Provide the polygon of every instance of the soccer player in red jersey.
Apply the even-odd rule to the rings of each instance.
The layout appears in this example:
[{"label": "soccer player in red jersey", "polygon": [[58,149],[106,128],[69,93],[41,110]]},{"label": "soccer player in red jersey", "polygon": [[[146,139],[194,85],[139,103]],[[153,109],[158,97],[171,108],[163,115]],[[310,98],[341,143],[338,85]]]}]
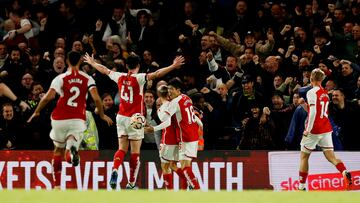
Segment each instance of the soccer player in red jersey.
[{"label": "soccer player in red jersey", "polygon": [[[159,119],[163,122],[156,126],[149,126],[145,127],[144,131],[150,133],[155,131],[162,130],[162,134],[160,147],[159,154],[161,161],[161,166],[166,190],[173,190],[173,175],[172,171],[178,174],[180,178],[181,189],[187,189],[187,181],[183,173],[181,168],[178,168],[176,164],[179,159],[179,147],[177,139],[175,125],[170,125],[177,123],[175,114],[169,118],[167,116],[165,112],[170,104],[169,99],[168,87],[165,85],[161,85],[157,90],[157,94],[161,101],[161,105],[157,112]],[[168,118],[167,120],[164,118]]]},{"label": "soccer player in red jersey", "polygon": [[307,92],[308,116],[303,134],[303,137],[301,141],[300,169],[299,172],[299,190],[306,190],[305,185],[308,173],[308,161],[311,152],[315,149],[316,145],[322,148],[324,154],[328,161],[332,163],[339,171],[343,175],[345,188],[349,190],[352,183],[351,174],[347,171],[345,166],[341,160],[336,158],[333,149],[332,137],[331,135],[332,131],[332,127],[329,120],[328,115],[328,107],[330,100],[327,91],[321,86],[321,82],[322,82],[325,76],[324,72],[317,68],[311,72],[310,81],[313,88]]},{"label": "soccer player in red jersey", "polygon": [[71,51],[67,56],[67,62],[69,66],[68,70],[54,78],[48,91],[44,97],[42,98],[34,112],[27,122],[31,122],[31,120],[40,115],[41,110],[52,100],[55,98],[56,94],[60,95],[56,106],[51,115],[51,121],[52,129],[50,133],[50,137],[53,141],[55,147],[52,162],[54,187],[57,188],[60,186],[60,182],[62,163],[62,159],[65,155],[65,160],[75,166],[79,165],[80,158],[78,152],[79,145],[80,145],[83,133],[86,128],[85,122],[86,120],[86,104],[87,92],[89,91],[97,107],[99,116],[110,125],[112,124],[112,120],[104,114],[102,103],[93,79],[85,73],[79,70],[80,61],[81,57],[80,53]]},{"label": "soccer player in red jersey", "polygon": [[199,127],[202,127],[202,123],[198,117],[195,114],[191,99],[186,95],[181,93],[182,82],[178,78],[174,78],[168,82],[169,92],[171,101],[166,111],[164,112],[168,115],[164,119],[169,119],[172,115],[176,115],[176,124],[175,122],[176,130],[177,140],[179,144],[179,158],[181,166],[183,173],[186,178],[190,188],[195,190],[200,189],[199,184],[192,171],[191,164],[192,159],[197,158],[197,150],[199,137],[198,130]]},{"label": "soccer player in red jersey", "polygon": [[174,59],[173,64],[167,67],[159,69],[152,73],[138,73],[140,66],[140,58],[134,54],[130,54],[126,60],[126,66],[129,71],[126,73],[121,73],[112,71],[102,65],[95,62],[94,58],[86,54],[85,61],[102,73],[108,75],[112,80],[118,84],[120,99],[119,111],[116,119],[119,142],[119,147],[114,156],[114,165],[110,181],[110,185],[114,190],[117,186],[118,168],[123,162],[124,157],[130,145],[131,150],[130,163],[130,178],[126,188],[129,189],[135,189],[135,185],[138,171],[139,171],[140,161],[140,149],[142,140],[144,137],[144,129],[135,129],[130,126],[130,117],[137,112],[144,116],[143,96],[144,90],[144,84],[148,81],[160,78],[176,68],[180,67],[184,63],[184,59],[181,55]]}]

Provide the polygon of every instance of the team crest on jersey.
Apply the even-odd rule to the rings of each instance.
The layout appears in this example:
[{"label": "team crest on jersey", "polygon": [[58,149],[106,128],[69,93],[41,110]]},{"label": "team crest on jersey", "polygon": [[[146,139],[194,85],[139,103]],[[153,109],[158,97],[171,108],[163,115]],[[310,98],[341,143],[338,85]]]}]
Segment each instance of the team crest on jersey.
[{"label": "team crest on jersey", "polygon": [[189,103],[192,104],[192,101],[189,99],[188,99],[184,102],[184,106],[185,106]]}]

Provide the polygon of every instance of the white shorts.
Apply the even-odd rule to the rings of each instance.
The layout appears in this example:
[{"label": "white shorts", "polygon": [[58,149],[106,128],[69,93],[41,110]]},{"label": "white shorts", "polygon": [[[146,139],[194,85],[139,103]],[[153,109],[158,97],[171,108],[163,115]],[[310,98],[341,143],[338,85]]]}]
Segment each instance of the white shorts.
[{"label": "white shorts", "polygon": [[73,135],[75,139],[79,144],[83,138],[83,134],[86,129],[86,125],[84,120],[80,119],[68,119],[66,120],[51,120],[52,129],[50,133],[50,137],[53,141],[55,146],[60,148],[64,148],[66,145],[66,140],[68,136]]},{"label": "white shorts", "polygon": [[160,144],[159,156],[160,156],[162,164],[163,163],[167,163],[171,161],[178,161],[179,159],[179,146],[177,145],[172,145]]},{"label": "white shorts", "polygon": [[123,136],[127,136],[129,140],[140,140],[144,138],[144,130],[143,128],[138,130],[135,129],[130,126],[130,117],[123,116],[118,114],[116,118],[117,132],[119,138]]},{"label": "white shorts", "polygon": [[183,142],[181,148],[179,150],[179,160],[192,160],[192,159],[197,157],[197,155],[198,141],[195,141],[191,142]]},{"label": "white shorts", "polygon": [[332,133],[333,132],[330,132],[328,133],[313,135],[315,134],[309,134],[307,137],[303,136],[301,142],[301,151],[305,153],[310,153],[316,148],[316,144],[317,145],[322,148],[323,151],[329,150],[333,150]]}]

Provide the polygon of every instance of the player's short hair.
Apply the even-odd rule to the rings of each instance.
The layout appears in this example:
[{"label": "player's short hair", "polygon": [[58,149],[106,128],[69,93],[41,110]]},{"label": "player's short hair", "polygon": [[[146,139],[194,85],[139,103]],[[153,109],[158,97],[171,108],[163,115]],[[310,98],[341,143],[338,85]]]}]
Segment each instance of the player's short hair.
[{"label": "player's short hair", "polygon": [[325,73],[320,69],[318,68],[314,68],[316,69],[312,70],[310,78],[314,81],[322,82],[323,81],[325,77]]},{"label": "player's short hair", "polygon": [[181,90],[183,86],[183,85],[182,81],[178,78],[174,78],[170,80],[168,84],[168,86],[171,86],[177,89],[180,89]]},{"label": "player's short hair", "polygon": [[140,57],[134,54],[131,54],[131,56],[130,54],[126,60],[126,64],[128,69],[131,70],[136,68],[140,63]]},{"label": "player's short hair", "polygon": [[168,86],[166,85],[162,85],[157,88],[157,92],[158,96],[164,98],[168,96],[169,94],[168,90]]},{"label": "player's short hair", "polygon": [[78,64],[81,58],[81,54],[78,52],[74,51],[70,51],[69,53],[68,51],[67,58],[67,59],[70,65],[73,66],[79,65]]}]

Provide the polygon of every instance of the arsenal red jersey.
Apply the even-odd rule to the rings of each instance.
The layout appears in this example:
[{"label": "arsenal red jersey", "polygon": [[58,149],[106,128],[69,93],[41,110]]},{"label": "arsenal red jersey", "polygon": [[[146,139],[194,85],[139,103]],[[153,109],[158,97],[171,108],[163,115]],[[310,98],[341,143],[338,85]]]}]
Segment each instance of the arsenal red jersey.
[{"label": "arsenal red jersey", "polygon": [[146,83],[146,73],[135,74],[127,73],[122,73],[111,71],[109,75],[110,78],[117,83],[119,91],[120,101],[118,114],[124,116],[130,117],[136,113],[144,114],[143,95],[144,84]]},{"label": "arsenal red jersey", "polygon": [[50,88],[54,89],[60,96],[56,106],[51,116],[53,120],[57,120],[78,119],[86,120],[86,114],[85,116],[86,108],[86,100],[89,88],[95,87],[95,82],[92,77],[81,71],[66,71],[68,72],[58,75],[52,82]]},{"label": "arsenal red jersey", "polygon": [[316,86],[307,92],[307,99],[309,107],[308,118],[306,124],[305,129],[312,134],[321,134],[325,133],[332,132],[332,127],[328,118],[328,107],[330,100],[327,91],[321,87],[317,86]]},{"label": "arsenal red jersey", "polygon": [[199,126],[196,122],[196,117],[193,105],[192,104],[192,100],[186,95],[185,94],[181,94],[170,102],[167,112],[171,115],[175,114],[177,122],[177,128],[176,128],[178,140],[184,142],[189,142],[198,141],[199,137],[198,130]]},{"label": "arsenal red jersey", "polygon": [[[176,145],[178,144],[178,140],[177,139],[175,125],[177,122],[175,115],[171,116],[171,125],[162,130],[162,134],[161,141],[162,144],[171,145]],[[170,103],[171,102],[165,102],[167,103],[163,103],[158,110],[158,115],[159,119],[163,122],[165,122],[165,117],[166,112],[165,112],[168,107]]]}]

